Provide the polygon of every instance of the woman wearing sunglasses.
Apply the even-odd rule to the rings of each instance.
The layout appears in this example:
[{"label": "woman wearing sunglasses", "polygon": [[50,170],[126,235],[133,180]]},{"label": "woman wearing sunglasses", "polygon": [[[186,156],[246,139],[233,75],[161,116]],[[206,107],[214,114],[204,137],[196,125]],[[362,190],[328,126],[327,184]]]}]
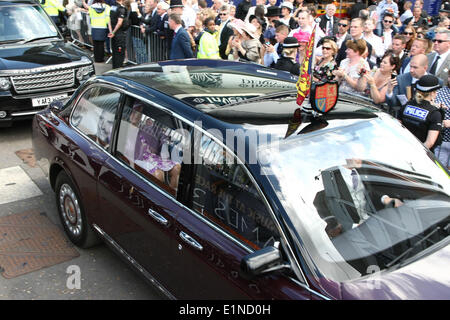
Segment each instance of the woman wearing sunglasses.
[{"label": "woman wearing sunglasses", "polygon": [[405,36],[406,40],[406,51],[409,52],[413,43],[417,36],[415,29],[411,26],[407,26],[404,30],[403,35]]},{"label": "woman wearing sunglasses", "polygon": [[338,49],[337,44],[333,40],[329,39],[324,39],[322,47],[322,57],[317,57],[316,62],[314,69],[313,76],[313,80],[317,82],[324,82],[329,81],[334,79],[333,71],[338,68],[335,59]]}]

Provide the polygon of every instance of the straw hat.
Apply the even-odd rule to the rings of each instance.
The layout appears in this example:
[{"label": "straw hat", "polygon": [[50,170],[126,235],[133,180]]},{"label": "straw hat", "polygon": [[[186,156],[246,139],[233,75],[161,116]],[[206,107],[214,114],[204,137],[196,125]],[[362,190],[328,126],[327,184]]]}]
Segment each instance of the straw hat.
[{"label": "straw hat", "polygon": [[253,24],[249,23],[245,23],[245,25],[243,29],[248,34],[254,39],[258,39],[258,36],[256,34],[257,30],[256,28]]},{"label": "straw hat", "polygon": [[243,30],[245,26],[245,22],[240,19],[236,19],[229,23],[230,27],[234,28],[235,29],[241,34],[243,34]]}]

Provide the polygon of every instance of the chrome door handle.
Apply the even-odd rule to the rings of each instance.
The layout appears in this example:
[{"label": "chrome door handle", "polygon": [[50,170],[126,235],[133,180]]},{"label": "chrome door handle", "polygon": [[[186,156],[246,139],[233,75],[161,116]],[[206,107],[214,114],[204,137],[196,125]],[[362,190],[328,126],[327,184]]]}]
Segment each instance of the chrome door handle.
[{"label": "chrome door handle", "polygon": [[189,235],[182,231],[179,234],[182,240],[191,246],[200,251],[203,250],[203,246],[199,243],[193,238]]},{"label": "chrome door handle", "polygon": [[157,212],[151,209],[148,209],[148,214],[159,223],[165,226],[167,226],[169,222],[169,221],[160,214]]}]

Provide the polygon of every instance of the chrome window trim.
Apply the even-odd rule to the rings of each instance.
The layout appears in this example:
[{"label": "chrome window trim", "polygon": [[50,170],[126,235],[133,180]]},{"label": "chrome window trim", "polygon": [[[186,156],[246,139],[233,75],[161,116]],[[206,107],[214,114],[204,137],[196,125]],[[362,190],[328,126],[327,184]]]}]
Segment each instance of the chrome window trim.
[{"label": "chrome window trim", "polygon": [[220,228],[208,219],[186,206],[164,190],[151,182],[141,174],[131,168],[120,161],[107,150],[102,147],[83,133],[76,127],[72,125],[72,115],[79,101],[84,94],[94,86],[102,86],[135,98],[144,102],[167,113],[173,117],[191,126],[194,130],[198,130],[213,140],[225,149],[237,159],[237,163],[243,166],[244,170],[254,184],[268,211],[274,221],[282,240],[283,246],[287,249],[290,262],[296,265],[292,267],[295,274],[302,280],[303,286],[309,288],[305,275],[299,263],[295,257],[294,252],[289,243],[266,197],[262,191],[259,185],[245,164],[236,156],[234,152],[221,142],[219,139],[202,128],[200,128],[194,123],[173,112],[169,109],[154,102],[132,93],[128,92],[125,88],[117,86],[110,82],[103,80],[99,80],[98,82],[89,84],[80,93],[77,98],[73,103],[73,107],[69,116],[69,122],[74,129],[86,139],[93,143],[106,153],[112,159],[126,169],[134,174],[136,174],[147,184],[159,192],[170,200],[174,201],[184,209],[190,212],[199,219],[218,232],[245,250],[249,253],[256,251],[231,235],[221,228]]}]

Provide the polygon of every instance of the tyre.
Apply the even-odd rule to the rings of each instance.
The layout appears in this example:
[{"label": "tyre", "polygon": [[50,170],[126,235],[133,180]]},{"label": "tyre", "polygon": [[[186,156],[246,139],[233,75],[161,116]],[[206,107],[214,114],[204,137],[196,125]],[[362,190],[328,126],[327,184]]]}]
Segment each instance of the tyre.
[{"label": "tyre", "polygon": [[55,196],[58,213],[65,231],[69,239],[77,246],[83,248],[89,248],[99,243],[100,241],[97,235],[88,222],[80,196],[78,191],[70,177],[62,170],[58,175],[56,181]]}]

